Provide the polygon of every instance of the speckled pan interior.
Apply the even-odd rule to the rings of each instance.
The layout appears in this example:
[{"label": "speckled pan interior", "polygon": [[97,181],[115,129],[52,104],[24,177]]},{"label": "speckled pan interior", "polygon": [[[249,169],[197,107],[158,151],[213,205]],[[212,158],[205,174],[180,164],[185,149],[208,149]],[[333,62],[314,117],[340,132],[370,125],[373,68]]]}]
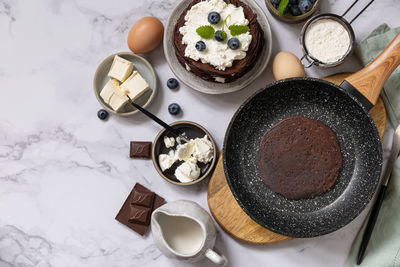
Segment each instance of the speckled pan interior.
[{"label": "speckled pan interior", "polygon": [[[287,236],[298,237],[314,237],[332,232],[344,226],[354,219],[365,207],[371,199],[378,185],[382,164],[382,150],[379,135],[374,123],[366,110],[354,98],[350,96],[339,87],[328,82],[310,78],[295,78],[275,82],[260,90],[243,103],[232,119],[225,136],[223,153],[223,161],[226,178],[235,198],[246,213],[255,221],[261,225],[273,231]],[[338,179],[333,187],[323,194],[310,199],[296,200],[289,200],[269,189],[262,180],[258,172],[257,163],[257,155],[261,138],[272,125],[289,116],[302,116],[316,119],[330,127],[337,136],[343,157],[343,164]]]}]

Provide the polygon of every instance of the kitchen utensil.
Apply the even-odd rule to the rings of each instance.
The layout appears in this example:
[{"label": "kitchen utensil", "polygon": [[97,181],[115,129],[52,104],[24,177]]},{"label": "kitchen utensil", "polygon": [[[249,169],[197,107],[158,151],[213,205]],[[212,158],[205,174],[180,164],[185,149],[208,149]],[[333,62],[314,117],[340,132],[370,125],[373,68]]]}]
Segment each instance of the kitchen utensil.
[{"label": "kitchen utensil", "polygon": [[213,250],[216,239],[216,231],[214,223],[210,215],[200,206],[195,202],[183,200],[170,202],[156,209],[152,214],[151,221],[153,238],[157,246],[167,257],[174,258],[190,263],[198,261],[205,257],[221,267],[227,263],[227,259],[222,255],[220,255]]},{"label": "kitchen utensil", "polygon": [[398,126],[394,134],[391,154],[389,158],[387,166],[377,198],[374,204],[363,236],[358,255],[357,260],[357,265],[360,265],[362,261],[367,247],[375,225],[387,188],[388,184],[390,180],[392,171],[394,167],[396,161],[399,155],[400,149],[400,126]]},{"label": "kitchen utensil", "polygon": [[193,139],[198,137],[203,138],[206,134],[213,145],[214,151],[213,159],[209,164],[205,164],[198,162],[198,165],[200,169],[200,177],[192,182],[186,183],[182,183],[175,177],[174,173],[177,166],[175,165],[171,166],[171,168],[163,172],[160,167],[158,159],[160,154],[167,154],[172,148],[166,148],[163,141],[165,135],[167,135],[169,138],[168,131],[162,130],[156,137],[153,143],[152,150],[152,158],[153,164],[160,176],[169,182],[174,184],[183,186],[192,185],[198,183],[207,177],[211,173],[214,168],[216,163],[217,153],[217,148],[213,139],[211,135],[205,128],[198,124],[190,121],[179,121],[173,123],[169,126],[179,133],[185,133],[185,136],[189,139]]},{"label": "kitchen utensil", "polygon": [[131,61],[134,65],[134,69],[138,71],[148,83],[151,88],[135,101],[137,104],[144,108],[148,107],[155,97],[157,90],[157,79],[156,74],[153,68],[149,62],[144,58],[133,53],[129,52],[120,52],[115,54],[111,55],[102,61],[95,72],[93,84],[94,88],[94,92],[97,99],[100,104],[110,113],[122,116],[130,116],[139,112],[136,108],[131,105],[125,105],[120,111],[116,112],[110,107],[104,101],[100,96],[100,93],[104,86],[109,80],[108,74],[115,55],[117,55],[127,60]]},{"label": "kitchen utensil", "polygon": [[153,114],[139,105],[132,101],[128,96],[130,102],[132,106],[133,106],[144,114],[151,119],[156,122],[161,126],[163,127],[177,137],[181,138],[184,142],[188,142],[187,138],[183,135],[181,134],[175,129],[169,125]]},{"label": "kitchen utensil", "polygon": [[175,7],[168,18],[165,29],[163,43],[165,57],[172,71],[178,79],[188,86],[198,91],[208,94],[222,94],[234,92],[243,89],[252,83],[257,77],[261,75],[267,66],[270,58],[272,46],[272,37],[269,22],[264,12],[258,4],[253,0],[243,0],[242,2],[248,5],[253,11],[257,15],[257,19],[264,32],[265,43],[258,60],[251,70],[236,81],[229,83],[215,83],[204,80],[182,67],[175,54],[172,38],[174,33],[175,24],[182,13],[192,1],[181,0]]},{"label": "kitchen utensil", "polygon": [[289,13],[282,16],[279,16],[278,10],[274,7],[270,0],[265,0],[266,5],[269,12],[277,19],[287,23],[292,24],[299,23],[305,20],[315,13],[319,6],[321,1],[319,0],[315,1],[311,10],[305,13],[298,16],[293,16]]},{"label": "kitchen utensil", "polygon": [[[241,207],[255,222],[275,232],[292,237],[311,237],[326,234],[342,227],[354,219],[365,207],[371,199],[379,182],[382,163],[382,149],[377,129],[367,111],[376,103],[384,83],[391,73],[400,63],[400,33],[382,53],[370,64],[363,69],[347,78],[340,87],[328,82],[312,78],[293,78],[274,82],[254,94],[243,103],[230,122],[224,139],[223,160],[225,173],[230,189]],[[337,136],[343,157],[343,165],[335,185],[328,191],[311,199],[289,200],[269,189],[260,178],[257,166],[257,153],[261,137],[272,125],[289,116],[301,116],[314,118],[331,128]]]},{"label": "kitchen utensil", "polygon": [[[242,241],[254,244],[267,244],[285,241],[292,239],[292,238],[272,232],[258,224],[247,215],[241,208],[236,201],[227,183],[224,172],[222,160],[222,152],[221,152],[215,168],[208,184],[207,197],[209,209],[217,223],[230,235],[235,238]],[[378,129],[381,140],[383,139],[386,126],[386,112],[385,107],[381,98],[380,97],[377,104],[371,109],[370,114],[374,121]],[[350,76],[353,73],[339,73],[323,78],[324,80],[329,81],[338,85],[342,83],[345,78]]]},{"label": "kitchen utensil", "polygon": [[[355,41],[355,35],[351,23],[355,21],[375,0],[370,1],[349,23],[344,17],[353,7],[359,0],[356,0],[341,16],[336,14],[329,13],[325,13],[317,15],[309,19],[304,25],[301,31],[300,36],[300,42],[304,54],[301,61],[306,69],[314,65],[326,68],[333,67],[337,66],[343,63],[352,53],[354,49]],[[330,63],[323,62],[312,56],[309,52],[305,44],[305,37],[308,30],[311,25],[322,19],[329,19],[334,20],[340,23],[348,33],[350,38],[350,45],[345,55],[338,60],[334,62]],[[309,64],[304,64],[303,60],[305,57],[309,62]]]}]

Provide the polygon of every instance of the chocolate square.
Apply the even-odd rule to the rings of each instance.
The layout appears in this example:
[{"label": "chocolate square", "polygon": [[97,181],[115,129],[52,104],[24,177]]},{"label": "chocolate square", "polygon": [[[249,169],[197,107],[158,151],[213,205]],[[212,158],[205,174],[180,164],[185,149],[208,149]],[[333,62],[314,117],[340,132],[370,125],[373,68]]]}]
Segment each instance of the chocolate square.
[{"label": "chocolate square", "polygon": [[151,146],[152,142],[145,142],[135,141],[131,141],[130,144],[130,157],[133,158],[151,158]]},{"label": "chocolate square", "polygon": [[133,193],[131,201],[131,204],[143,206],[148,207],[152,207],[154,200],[154,196],[156,195],[152,192],[143,192],[133,189]]},{"label": "chocolate square", "polygon": [[[118,213],[115,218],[118,221],[131,229],[139,234],[143,236],[147,231],[149,227],[149,225],[145,225],[137,223],[133,223],[129,222],[131,209],[131,200],[133,196],[134,191],[136,191],[152,193],[150,190],[138,183],[136,183],[134,187],[126,199],[123,205]],[[164,204],[165,200],[160,196],[156,194],[155,193],[153,205],[150,212],[149,219],[152,212],[159,207]]]},{"label": "chocolate square", "polygon": [[150,224],[150,220],[151,208],[135,205],[131,205],[130,214],[130,216],[128,220],[131,223],[137,223],[145,225],[149,225]]}]

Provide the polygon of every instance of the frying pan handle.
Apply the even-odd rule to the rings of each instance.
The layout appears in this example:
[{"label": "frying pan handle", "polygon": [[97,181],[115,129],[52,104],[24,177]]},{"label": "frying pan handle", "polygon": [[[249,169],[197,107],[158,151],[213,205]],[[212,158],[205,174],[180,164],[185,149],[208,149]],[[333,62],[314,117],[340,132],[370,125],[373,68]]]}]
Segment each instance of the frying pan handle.
[{"label": "frying pan handle", "polygon": [[400,64],[400,32],[378,57],[372,62],[363,69],[348,77],[346,81],[359,91],[364,97],[368,99],[370,103],[374,105],[377,101],[384,84],[387,80],[391,74]]}]

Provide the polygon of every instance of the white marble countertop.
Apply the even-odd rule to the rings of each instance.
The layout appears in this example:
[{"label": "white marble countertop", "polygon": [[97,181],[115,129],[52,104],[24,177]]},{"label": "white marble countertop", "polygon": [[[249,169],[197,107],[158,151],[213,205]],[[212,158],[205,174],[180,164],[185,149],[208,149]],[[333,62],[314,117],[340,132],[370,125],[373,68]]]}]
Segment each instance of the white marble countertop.
[{"label": "white marble countertop", "polygon": [[[107,122],[98,120],[96,113],[100,106],[93,94],[92,81],[97,66],[106,56],[119,51],[127,51],[126,36],[132,24],[145,15],[155,16],[165,22],[170,11],[177,0],[134,0],[99,1],[79,0],[68,1],[58,0],[0,0],[0,141],[0,266],[184,266],[185,264],[168,259],[156,248],[150,235],[143,238],[113,219],[133,185],[139,182],[164,196],[167,200],[190,199],[208,209],[206,199],[206,182],[196,186],[178,187],[161,179],[149,160],[133,160],[128,157],[129,140],[152,140],[161,128],[141,114],[130,118],[111,117]],[[362,215],[341,230],[318,238],[298,239],[278,244],[259,246],[246,244],[236,241],[217,226],[218,232],[216,247],[226,255],[232,266],[326,266],[342,266],[347,256],[353,240],[366,214],[365,210]],[[159,93],[149,109],[169,123],[175,120],[190,120],[198,122],[210,131],[220,148],[228,122],[234,112],[245,98],[272,80],[271,65],[256,82],[246,89],[229,95],[212,96],[199,93],[182,85],[178,91],[171,91],[165,85],[167,79],[173,76],[165,60],[162,46],[146,56],[156,69],[161,84]],[[358,40],[363,40],[377,24],[385,22],[393,27],[400,26],[400,1],[381,0],[374,3],[353,25]],[[289,25],[277,21],[268,13],[263,2],[258,0],[270,20],[273,34],[273,52],[288,50],[301,57],[301,51],[298,40],[301,25]],[[317,77],[343,71],[356,71],[361,66],[354,57],[342,66],[327,70],[312,68],[307,74]],[[324,12],[342,13],[352,1],[325,0],[320,9]],[[170,102],[178,102],[184,111],[179,117],[168,115],[167,107]],[[192,266],[210,266],[210,262],[202,261]],[[368,0],[362,0],[354,9],[359,10]]]}]

